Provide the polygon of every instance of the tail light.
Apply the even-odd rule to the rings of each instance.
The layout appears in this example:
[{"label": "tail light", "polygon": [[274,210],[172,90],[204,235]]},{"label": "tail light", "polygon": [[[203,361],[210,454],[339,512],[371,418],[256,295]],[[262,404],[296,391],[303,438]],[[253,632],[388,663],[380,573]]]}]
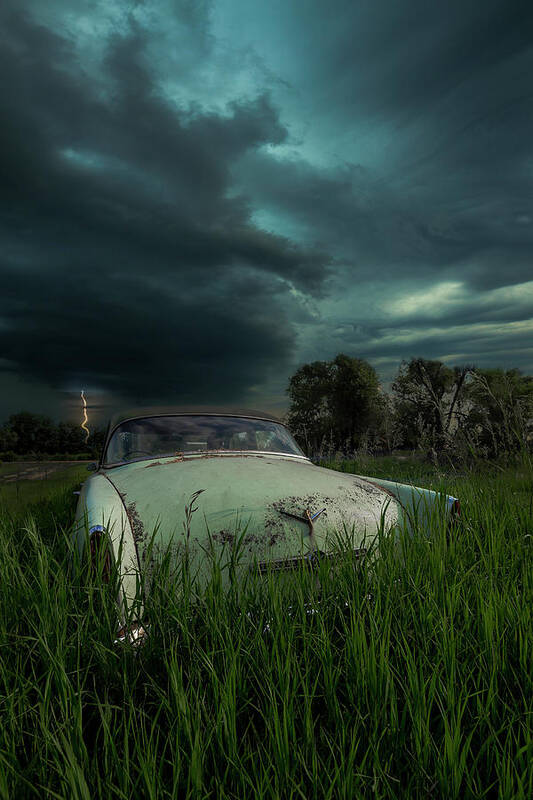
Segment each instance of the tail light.
[{"label": "tail light", "polygon": [[102,576],[102,582],[109,583],[111,575],[111,555],[107,533],[104,527],[100,525],[94,525],[89,530],[90,567],[96,574],[101,564]]}]

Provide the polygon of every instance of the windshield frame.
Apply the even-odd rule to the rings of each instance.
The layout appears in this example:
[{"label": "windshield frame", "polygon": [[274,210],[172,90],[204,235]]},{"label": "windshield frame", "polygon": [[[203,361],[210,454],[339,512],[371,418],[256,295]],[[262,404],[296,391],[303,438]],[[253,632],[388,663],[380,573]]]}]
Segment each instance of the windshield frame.
[{"label": "windshield frame", "polygon": [[294,453],[266,450],[240,450],[202,449],[180,453],[184,460],[201,457],[207,453],[212,456],[229,457],[241,455],[253,455],[285,457],[308,461],[310,460],[303,452],[290,431],[284,423],[271,417],[249,416],[242,414],[207,412],[190,412],[142,415],[121,419],[113,428],[109,425],[100,463],[100,468],[107,469],[148,460],[152,460],[176,457],[178,451],[173,451],[167,454],[147,455],[127,460],[110,462],[106,461],[109,445],[115,432],[126,423],[138,420],[147,420],[174,417],[219,417],[262,421],[281,426],[290,436],[292,441],[300,452]]}]

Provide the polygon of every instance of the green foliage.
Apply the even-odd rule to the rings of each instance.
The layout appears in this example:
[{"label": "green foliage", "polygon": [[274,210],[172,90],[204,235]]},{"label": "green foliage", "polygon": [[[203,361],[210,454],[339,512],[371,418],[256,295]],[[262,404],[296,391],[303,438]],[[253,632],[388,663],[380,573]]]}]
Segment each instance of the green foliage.
[{"label": "green foliage", "polygon": [[8,420],[6,434],[14,437],[14,442],[13,449],[18,453],[44,452],[53,440],[54,426],[52,420],[44,415],[34,414],[27,412],[21,412],[16,414],[12,414]]},{"label": "green foliage", "polygon": [[216,568],[211,583],[200,595],[165,563],[152,577],[152,593],[146,609],[150,624],[149,639],[141,651],[112,645],[116,630],[114,587],[89,574],[73,579],[68,521],[73,512],[72,496],[57,496],[30,515],[5,516],[0,523],[0,703],[0,798],[143,798],[330,798],[528,798],[533,796],[533,668],[532,473],[527,463],[513,470],[448,476],[425,464],[386,459],[373,461],[367,470],[404,480],[415,470],[426,470],[426,485],[445,488],[463,500],[463,524],[450,540],[437,517],[428,536],[381,538],[379,559],[356,567],[348,553],[333,570],[296,573],[292,582],[281,582],[273,575],[222,591]]},{"label": "green foliage", "polygon": [[301,366],[290,379],[288,391],[291,403],[288,415],[288,422],[293,432],[309,453],[316,453],[326,443],[331,450],[352,450],[358,445],[364,432],[378,423],[382,406],[377,375],[372,367],[364,360],[339,354],[331,361],[318,361]]},{"label": "green foliage", "polygon": [[[0,426],[0,451],[7,454],[14,453],[13,449],[17,442],[17,436],[14,430],[9,427],[9,425]],[[9,460],[6,457],[5,460]]]},{"label": "green foliage", "polygon": [[443,450],[450,446],[455,433],[463,418],[462,412],[467,390],[467,380],[472,368],[468,367],[448,367],[439,361],[414,358],[407,362],[402,362],[395,380],[392,386],[397,406],[398,422],[402,429],[404,442],[411,447],[423,446],[427,449]]},{"label": "green foliage", "polygon": [[474,449],[481,450],[491,457],[496,457],[504,453],[508,454],[527,449],[533,433],[533,376],[523,376],[518,369],[475,369],[467,391],[471,406],[466,420],[465,433]]},{"label": "green foliage", "polygon": [[10,460],[2,453],[37,457],[41,455],[58,453],[69,454],[76,454],[90,450],[92,457],[98,457],[102,448],[105,434],[103,430],[93,430],[87,443],[85,442],[86,434],[76,423],[60,421],[57,425],[48,417],[28,412],[19,412],[10,416],[6,423],[0,427],[0,450],[3,460]]},{"label": "green foliage", "polygon": [[496,458],[504,454],[510,455],[530,449],[533,418],[533,377],[522,375],[518,369],[482,369],[472,366],[448,367],[441,362],[415,358],[408,362],[403,361],[393,385],[398,425],[402,431],[404,443],[411,447],[436,452],[446,452],[451,456]]}]

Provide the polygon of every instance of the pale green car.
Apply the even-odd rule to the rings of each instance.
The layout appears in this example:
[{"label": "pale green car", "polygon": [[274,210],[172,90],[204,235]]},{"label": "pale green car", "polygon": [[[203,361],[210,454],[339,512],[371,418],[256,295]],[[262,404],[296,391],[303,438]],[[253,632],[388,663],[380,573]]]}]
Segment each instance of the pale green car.
[{"label": "pale green car", "polygon": [[[124,623],[129,605],[139,601],[139,575],[160,555],[167,553],[178,560],[186,553],[196,575],[208,570],[208,555],[223,548],[238,548],[240,567],[262,571],[289,570],[312,564],[338,549],[339,534],[359,556],[365,554],[380,530],[386,533],[404,524],[412,525],[415,513],[421,526],[438,505],[450,518],[459,513],[458,499],[428,490],[389,481],[342,473],[316,466],[305,456],[286,427],[274,417],[265,413],[164,409],[153,408],[127,412],[111,419],[100,463],[89,466],[95,472],[82,486],[77,507],[75,535],[81,557],[99,558],[106,574],[114,562],[120,576],[120,617]],[[141,623],[122,631],[119,638],[135,638],[135,631],[142,632]]]}]

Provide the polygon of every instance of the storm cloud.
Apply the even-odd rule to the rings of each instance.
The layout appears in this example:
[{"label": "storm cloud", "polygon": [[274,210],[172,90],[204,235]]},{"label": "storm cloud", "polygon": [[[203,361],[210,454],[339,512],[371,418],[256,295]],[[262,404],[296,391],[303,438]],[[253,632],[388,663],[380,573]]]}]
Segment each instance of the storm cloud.
[{"label": "storm cloud", "polygon": [[2,123],[0,130],[0,379],[3,385],[0,416],[20,409],[26,383],[32,390],[25,407],[53,406],[53,393],[79,386],[125,402],[248,402],[283,408],[286,379],[302,361],[329,358],[341,351],[369,359],[387,382],[402,359],[417,355],[448,361],[533,370],[533,144],[533,8],[524,2],[452,2],[432,8],[417,0],[397,4],[299,1],[264,5],[241,2],[82,2],[75,7],[55,0],[45,5],[33,2],[5,4],[1,13],[0,52]]}]

